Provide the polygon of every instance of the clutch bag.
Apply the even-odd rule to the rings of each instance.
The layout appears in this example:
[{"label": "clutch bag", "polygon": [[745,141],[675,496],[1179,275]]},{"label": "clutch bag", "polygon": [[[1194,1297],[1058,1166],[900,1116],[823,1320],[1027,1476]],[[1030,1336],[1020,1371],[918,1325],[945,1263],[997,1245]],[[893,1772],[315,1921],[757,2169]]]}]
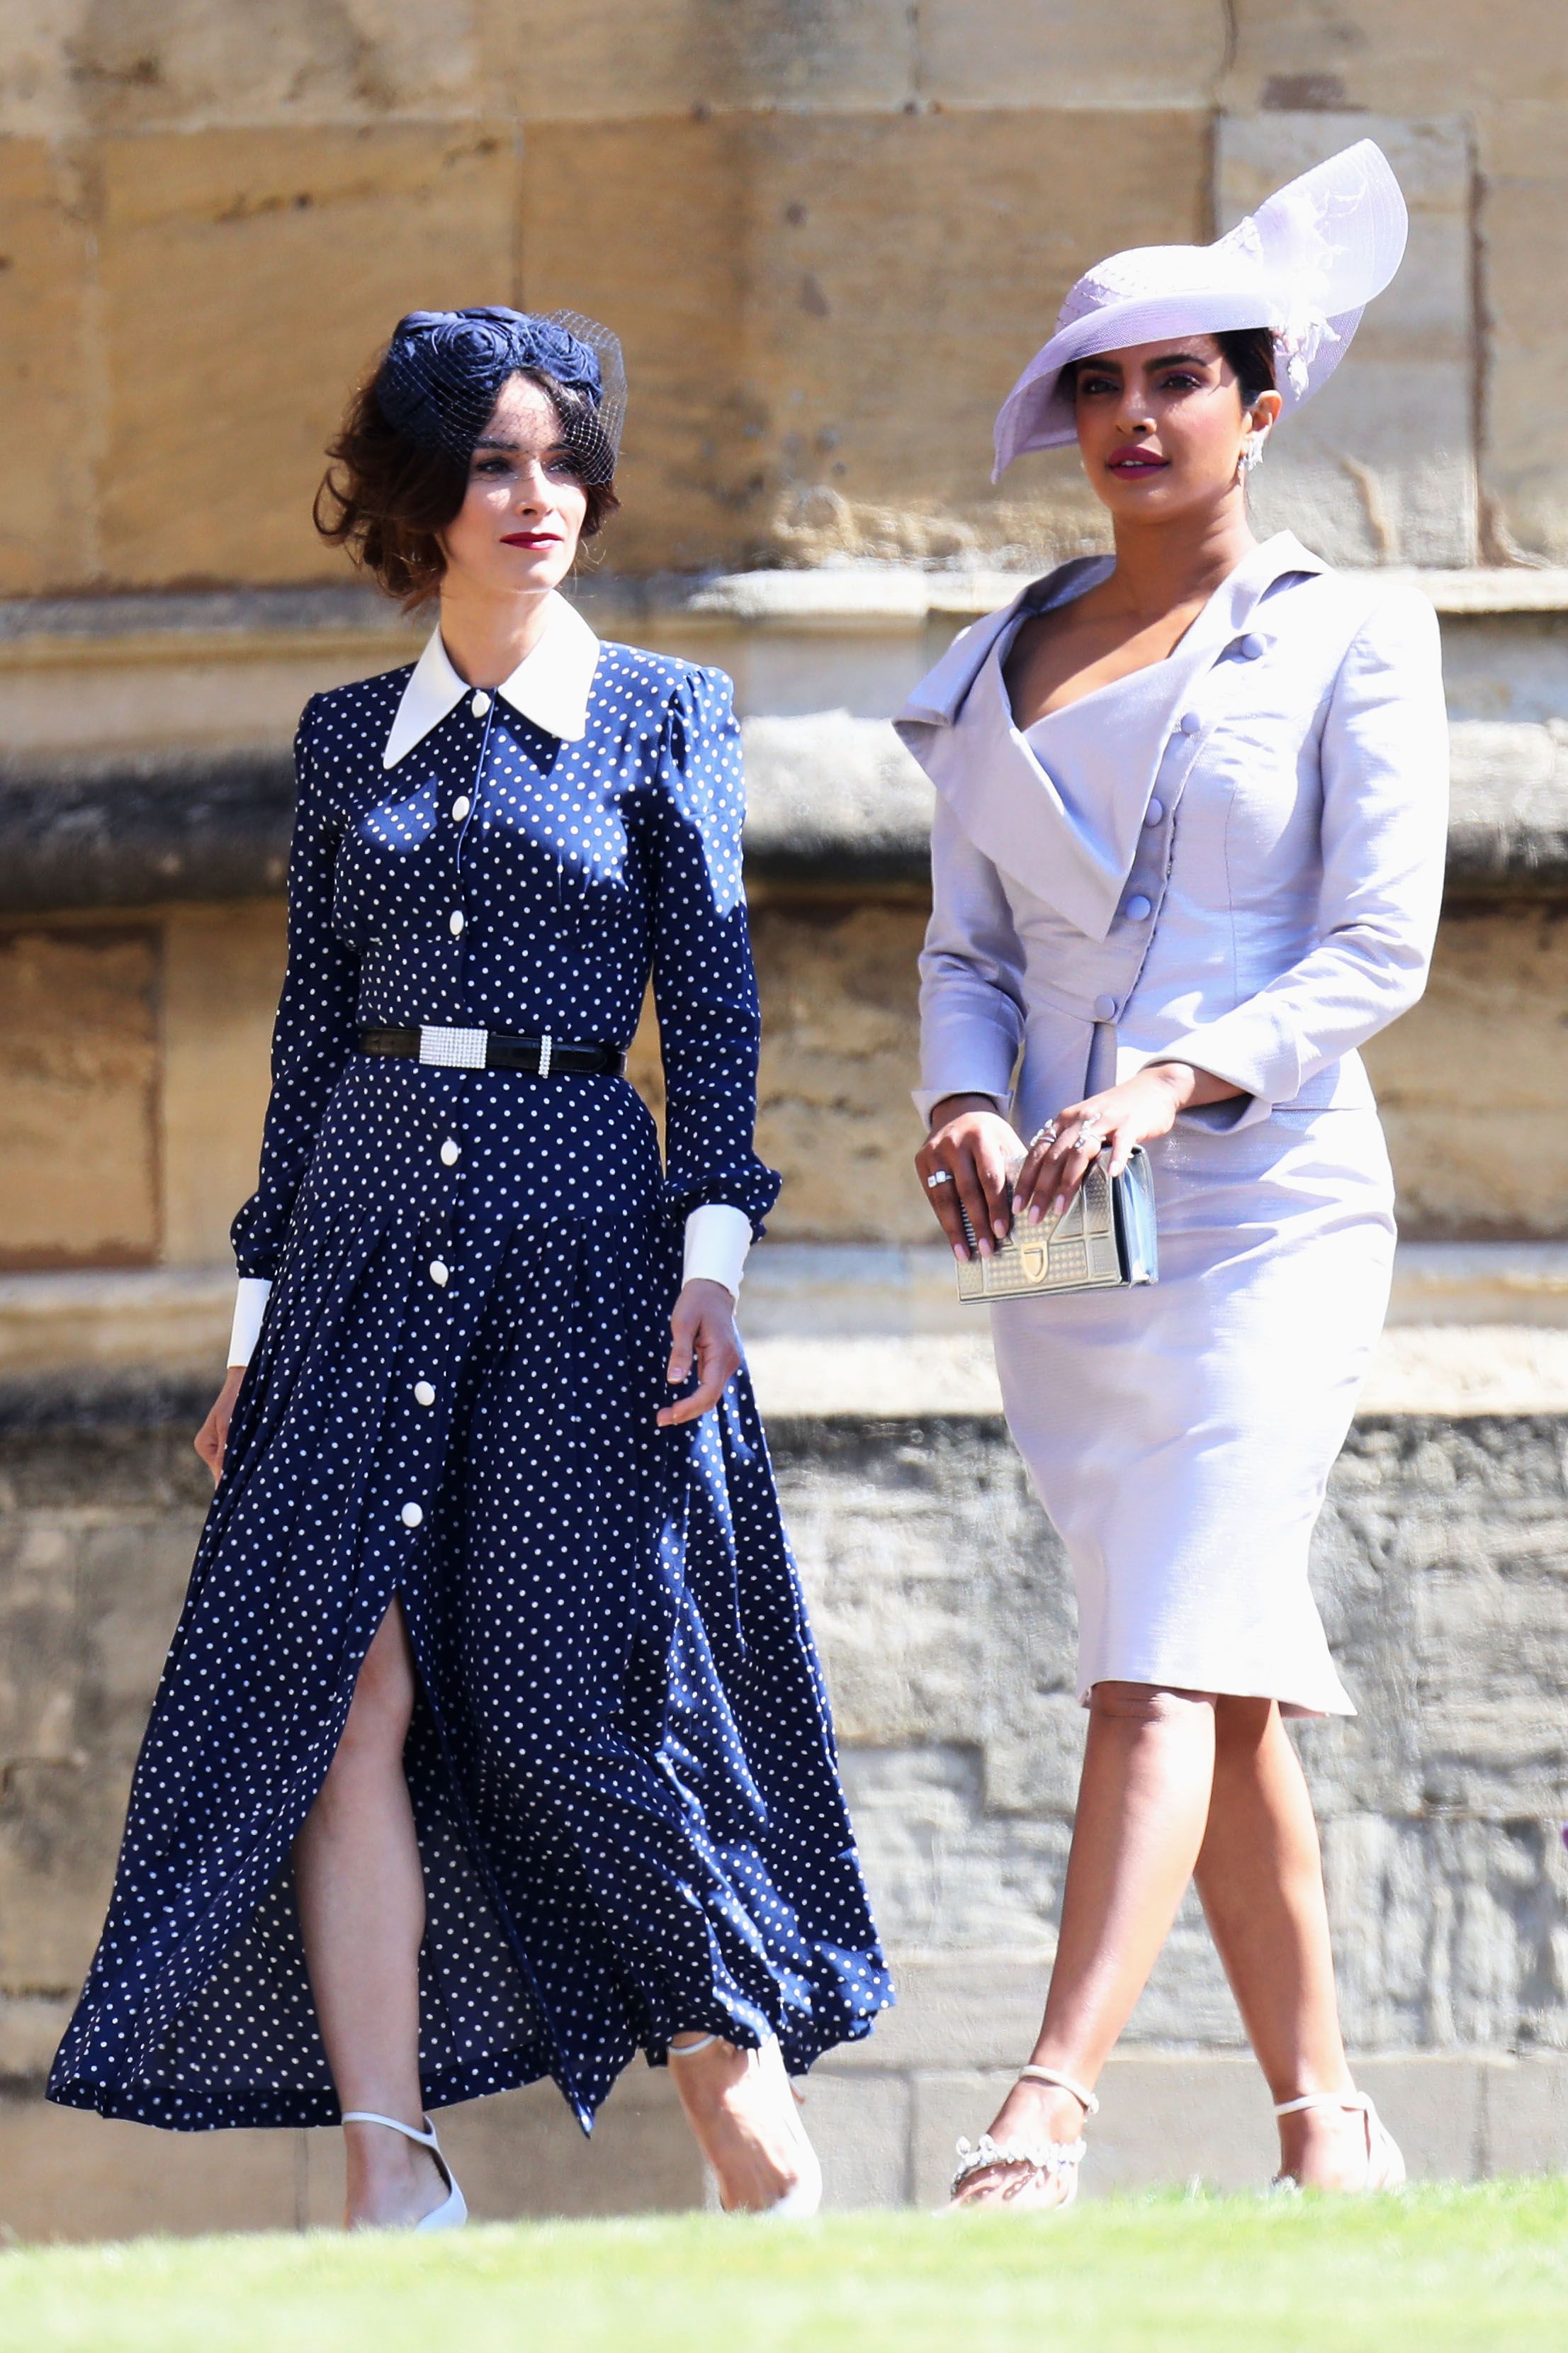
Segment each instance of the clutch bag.
[{"label": "clutch bag", "polygon": [[[1157,1229],[1152,1175],[1147,1154],[1141,1145],[1133,1147],[1124,1172],[1113,1178],[1103,1157],[1090,1164],[1080,1190],[1063,1217],[1028,1225],[1016,1220],[1012,1235],[986,1258],[974,1256],[956,1267],[959,1299],[974,1302],[1138,1286],[1158,1281]],[[966,1214],[963,1216],[963,1231],[973,1252],[976,1240]]]}]

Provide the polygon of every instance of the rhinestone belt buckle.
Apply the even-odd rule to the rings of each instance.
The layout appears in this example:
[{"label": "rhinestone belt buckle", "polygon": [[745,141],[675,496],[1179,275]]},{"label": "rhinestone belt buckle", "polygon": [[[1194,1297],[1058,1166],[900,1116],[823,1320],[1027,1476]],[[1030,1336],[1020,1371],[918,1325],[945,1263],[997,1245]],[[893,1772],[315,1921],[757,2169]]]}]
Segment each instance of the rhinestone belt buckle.
[{"label": "rhinestone belt buckle", "polygon": [[486,1066],[489,1033],[487,1029],[421,1025],[418,1060],[424,1064],[458,1068],[483,1070]]}]

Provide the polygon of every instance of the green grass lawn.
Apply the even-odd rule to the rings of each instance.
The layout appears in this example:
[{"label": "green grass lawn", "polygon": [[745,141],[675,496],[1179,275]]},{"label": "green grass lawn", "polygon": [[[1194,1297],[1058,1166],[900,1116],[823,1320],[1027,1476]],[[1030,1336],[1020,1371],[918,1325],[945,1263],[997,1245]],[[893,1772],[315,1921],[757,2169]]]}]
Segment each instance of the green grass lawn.
[{"label": "green grass lawn", "polygon": [[1463,2347],[1518,2353],[1568,2349],[1568,2183],[1534,2181],[1423,2190],[1365,2202],[1160,2197],[1086,2205],[1068,2217],[845,2216],[785,2228],[707,2217],[475,2229],[448,2238],[276,2236],[14,2251],[0,2257],[0,2353],[1451,2353]]}]

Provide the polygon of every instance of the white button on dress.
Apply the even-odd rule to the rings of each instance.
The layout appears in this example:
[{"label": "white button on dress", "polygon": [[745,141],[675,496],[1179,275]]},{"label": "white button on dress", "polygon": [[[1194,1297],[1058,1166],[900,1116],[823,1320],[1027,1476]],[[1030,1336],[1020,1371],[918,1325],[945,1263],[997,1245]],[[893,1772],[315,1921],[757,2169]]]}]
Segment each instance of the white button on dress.
[{"label": "white button on dress", "polygon": [[1266,651],[1267,640],[1256,633],[1249,633],[1241,639],[1239,650],[1247,660],[1258,659]]},{"label": "white button on dress", "polygon": [[450,1167],[456,1165],[460,1155],[460,1148],[455,1140],[449,1138],[443,1142],[439,1149],[439,1157],[445,1166]]},{"label": "white button on dress", "polygon": [[422,1407],[429,1407],[434,1404],[436,1398],[436,1389],[430,1382],[422,1379],[415,1382],[413,1393],[416,1402]]},{"label": "white button on dress", "polygon": [[428,1270],[430,1280],[438,1287],[443,1287],[447,1283],[449,1271],[446,1264],[437,1258],[430,1262]]},{"label": "white button on dress", "polygon": [[459,823],[468,815],[471,806],[470,797],[466,795],[459,795],[453,804],[450,812],[451,818]]},{"label": "white button on dress", "polygon": [[1130,919],[1138,922],[1143,921],[1151,914],[1152,902],[1143,894],[1134,894],[1126,902],[1125,913]]},{"label": "white button on dress", "polygon": [[1106,1021],[1113,1018],[1117,1011],[1117,999],[1112,995],[1101,994],[1095,998],[1092,1010],[1097,1021]]},{"label": "white button on dress", "polygon": [[1151,799],[1146,811],[1144,820],[1145,827],[1156,827],[1163,819],[1165,813],[1163,804],[1158,797]]},{"label": "white button on dress", "polygon": [[471,695],[470,709],[476,717],[483,717],[488,713],[491,706],[491,695],[484,690],[478,690]]},{"label": "white button on dress", "polygon": [[465,927],[466,918],[462,910],[454,910],[449,916],[449,929],[454,936],[461,934]]},{"label": "white button on dress", "polygon": [[405,1527],[416,1528],[422,1524],[424,1517],[423,1510],[418,1503],[411,1501],[402,1504],[400,1514],[401,1519]]},{"label": "white button on dress", "polygon": [[1201,731],[1203,723],[1201,717],[1196,712],[1189,711],[1181,716],[1179,723],[1180,731],[1184,734],[1191,736]]}]

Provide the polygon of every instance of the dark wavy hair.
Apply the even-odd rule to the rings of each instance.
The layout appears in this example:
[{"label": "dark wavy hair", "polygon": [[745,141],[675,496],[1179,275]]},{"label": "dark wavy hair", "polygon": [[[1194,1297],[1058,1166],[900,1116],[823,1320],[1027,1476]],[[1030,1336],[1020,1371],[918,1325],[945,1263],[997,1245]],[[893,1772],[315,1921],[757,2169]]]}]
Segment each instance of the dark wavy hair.
[{"label": "dark wavy hair", "polygon": [[[457,517],[467,493],[469,465],[443,448],[428,448],[412,440],[386,421],[376,396],[376,370],[351,400],[342,428],[327,450],[330,462],[312,503],[315,530],[331,544],[346,547],[353,563],[408,611],[436,596],[447,566],[437,534]],[[564,443],[582,459],[586,506],[581,539],[595,538],[620,503],[613,481],[613,453],[590,402],[539,369],[517,370],[543,392],[556,410]]]},{"label": "dark wavy hair", "polygon": [[[1278,388],[1273,332],[1266,326],[1253,328],[1213,332],[1213,339],[1237,377],[1243,407],[1249,406],[1261,393]],[[1062,369],[1059,380],[1068,397],[1075,394],[1078,371],[1088,362],[1071,362]]]}]

